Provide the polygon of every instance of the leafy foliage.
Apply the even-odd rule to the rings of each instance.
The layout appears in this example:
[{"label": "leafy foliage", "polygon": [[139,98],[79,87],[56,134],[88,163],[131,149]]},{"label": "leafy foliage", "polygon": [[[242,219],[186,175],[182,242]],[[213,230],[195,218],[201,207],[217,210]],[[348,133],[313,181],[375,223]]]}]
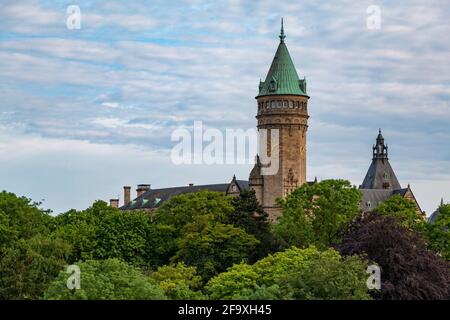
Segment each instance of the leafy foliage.
[{"label": "leafy foliage", "polygon": [[72,262],[79,260],[93,259],[95,250],[97,244],[96,229],[96,219],[91,213],[92,209],[88,209],[79,212],[75,210],[71,210],[63,214],[56,217],[56,221],[57,225],[56,229],[52,235],[55,238],[59,238],[64,240],[72,245],[72,252],[69,261]]},{"label": "leafy foliage", "polygon": [[384,299],[450,299],[450,273],[449,264],[427,249],[423,240],[419,233],[402,225],[402,221],[398,217],[371,212],[358,217],[352,222],[344,233],[342,245],[337,246],[343,255],[366,254],[369,259],[381,267],[381,291],[373,294],[375,298]]},{"label": "leafy foliage", "polygon": [[196,266],[199,273],[203,278],[208,279],[217,274],[223,271],[232,264],[247,261],[250,251],[260,242],[253,236],[248,234],[242,229],[214,221],[213,217],[209,215],[205,215],[197,218],[197,221],[186,225],[183,229],[183,234],[178,243],[178,250],[172,261],[184,261],[187,265]]},{"label": "leafy foliage", "polygon": [[184,226],[195,221],[196,217],[206,215],[210,215],[217,221],[223,221],[234,209],[231,203],[232,198],[227,196],[222,193],[204,190],[198,192],[185,194],[173,197],[162,205],[155,213],[154,220],[161,225],[169,225],[173,227],[180,233]]},{"label": "leafy foliage", "polygon": [[0,299],[39,299],[49,284],[58,274],[61,268],[66,264],[66,260],[70,253],[70,246],[66,243],[60,240],[52,240],[39,235],[29,239],[20,239],[4,251],[0,258]]},{"label": "leafy foliage", "polygon": [[394,195],[379,205],[376,209],[377,212],[384,215],[390,215],[396,217],[400,224],[406,227],[419,231],[423,231],[425,228],[425,221],[421,214],[417,212],[415,204],[411,201],[399,195]]},{"label": "leafy foliage", "polygon": [[205,299],[205,296],[199,291],[202,286],[202,278],[196,274],[196,267],[188,267],[182,262],[175,265],[168,265],[159,267],[157,271],[151,274],[150,277],[157,282],[162,290],[169,299],[175,300],[198,299]]},{"label": "leafy foliage", "polygon": [[449,204],[439,206],[439,211],[440,213],[437,219],[433,222],[428,223],[426,227],[426,234],[430,244],[430,247],[446,260],[450,260],[450,204]]},{"label": "leafy foliage", "polygon": [[206,287],[212,299],[260,298],[307,299],[369,299],[365,283],[366,277],[365,271],[366,265],[364,261],[357,257],[343,258],[333,249],[321,251],[314,247],[299,249],[294,247],[264,258],[253,265],[242,264],[235,265],[226,272],[220,274],[209,281]]},{"label": "leafy foliage", "polygon": [[282,207],[282,215],[279,219],[278,224],[274,226],[274,232],[277,234],[290,246],[304,247],[313,244],[321,248],[325,248],[337,242],[338,238],[339,230],[354,217],[360,212],[359,205],[361,197],[361,193],[346,180],[325,180],[311,185],[305,184],[287,196],[286,199],[279,199],[279,203]]},{"label": "leafy foliage", "polygon": [[151,224],[147,213],[141,212],[125,212],[117,210],[105,216],[99,223],[96,231],[97,245],[95,251],[95,255],[97,259],[102,259],[115,258],[122,259],[135,265],[145,265],[149,255],[150,255],[149,240]]},{"label": "leafy foliage", "polygon": [[144,275],[137,269],[118,259],[107,259],[105,260],[91,260],[77,263],[80,269],[81,273],[80,289],[69,290],[67,287],[67,280],[69,275],[62,270],[58,276],[50,285],[44,295],[44,299],[55,300],[128,300],[132,299],[141,300],[164,300],[166,298],[159,286],[151,282],[149,278]]},{"label": "leafy foliage", "polygon": [[45,211],[39,208],[40,203],[33,202],[29,199],[24,197],[18,197],[14,194],[3,191],[0,194],[0,250],[3,247],[11,244],[18,239],[29,239],[39,234],[47,234],[51,225],[52,217],[50,216],[48,211]]},{"label": "leafy foliage", "polygon": [[[382,291],[372,295],[378,299],[445,299],[450,297],[449,264],[439,257],[449,259],[450,205],[442,206],[439,218],[432,224],[426,224],[417,213],[413,203],[400,197],[393,197],[377,208],[382,212],[359,215],[360,192],[344,180],[326,180],[312,185],[304,185],[279,202],[282,206],[283,214],[278,223],[272,225],[252,191],[242,191],[239,197],[231,197],[221,193],[205,191],[177,196],[164,203],[156,212],[124,212],[101,201],[82,211],[71,210],[56,217],[51,216],[30,200],[7,192],[0,193],[0,299],[156,299],[332,299],[370,299],[366,284],[366,258],[382,267]],[[76,261],[81,269],[81,290],[69,291],[66,286],[68,276],[63,267]],[[343,255],[328,247],[335,245]],[[426,246],[437,252],[439,256],[428,250]],[[426,243],[417,232],[426,236]]]},{"label": "leafy foliage", "polygon": [[70,258],[71,263],[79,260],[100,259],[117,258],[132,263],[137,266],[151,266],[160,261],[160,250],[158,242],[161,238],[154,235],[161,235],[161,233],[155,225],[151,223],[150,217],[147,213],[139,211],[125,212],[109,206],[104,201],[97,201],[88,209],[81,211],[72,210],[57,217],[57,222],[58,226],[53,234],[53,237],[63,239],[73,245],[73,252]]},{"label": "leafy foliage", "polygon": [[226,216],[225,223],[230,224],[236,227],[244,230],[249,234],[254,236],[259,242],[255,249],[253,250],[249,259],[252,263],[264,257],[271,253],[278,251],[282,245],[281,240],[271,232],[271,224],[268,219],[268,214],[263,210],[256,197],[254,190],[243,190],[238,197],[233,198],[232,203],[234,210]]}]

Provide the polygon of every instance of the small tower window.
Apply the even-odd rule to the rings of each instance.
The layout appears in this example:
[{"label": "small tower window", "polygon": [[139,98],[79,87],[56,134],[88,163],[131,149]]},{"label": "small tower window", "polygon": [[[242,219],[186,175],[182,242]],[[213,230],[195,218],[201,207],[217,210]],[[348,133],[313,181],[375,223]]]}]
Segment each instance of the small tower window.
[{"label": "small tower window", "polygon": [[275,108],[276,106],[276,101],[271,101],[271,108]]},{"label": "small tower window", "polygon": [[293,101],[289,101],[289,108],[293,108],[293,106],[294,102]]},{"label": "small tower window", "polygon": [[269,85],[269,91],[273,92],[277,90],[277,84],[275,80],[271,80],[270,84]]},{"label": "small tower window", "polygon": [[288,103],[289,102],[285,101],[283,103],[284,108],[287,108],[288,107]]}]

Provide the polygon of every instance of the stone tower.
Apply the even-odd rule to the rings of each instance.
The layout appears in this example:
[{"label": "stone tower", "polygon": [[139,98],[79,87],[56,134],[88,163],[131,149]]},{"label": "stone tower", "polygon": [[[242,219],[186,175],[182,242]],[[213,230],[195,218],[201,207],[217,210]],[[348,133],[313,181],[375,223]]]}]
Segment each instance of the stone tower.
[{"label": "stone tower", "polygon": [[[265,80],[259,84],[259,92],[256,97],[258,106],[257,117],[257,127],[260,134],[263,128],[267,133],[267,156],[271,157],[271,163],[264,162],[262,155],[257,156],[256,162],[249,178],[249,186],[255,190],[257,198],[271,218],[275,220],[280,214],[280,209],[276,204],[276,198],[283,197],[306,182],[306,139],[308,115],[308,101],[309,97],[306,93],[306,80],[299,78],[285,43],[285,36],[282,19],[281,24],[280,42]],[[264,168],[274,163],[273,158],[278,152],[278,170],[274,173],[267,174]],[[271,141],[272,130],[278,131],[279,141]]]}]

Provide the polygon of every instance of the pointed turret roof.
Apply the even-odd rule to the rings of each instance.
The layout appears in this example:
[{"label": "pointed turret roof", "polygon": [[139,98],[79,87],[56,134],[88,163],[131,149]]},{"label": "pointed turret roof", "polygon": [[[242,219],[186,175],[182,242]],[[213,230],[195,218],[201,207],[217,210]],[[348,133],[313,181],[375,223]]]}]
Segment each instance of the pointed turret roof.
[{"label": "pointed turret roof", "polygon": [[257,97],[269,95],[278,95],[283,94],[307,96],[306,91],[306,79],[300,80],[284,40],[286,36],[284,32],[283,20],[282,18],[280,37],[280,42],[271,65],[268,73],[264,82],[261,81],[259,87],[259,93]]},{"label": "pointed turret roof", "polygon": [[376,143],[373,147],[373,157],[372,162],[370,166],[362,184],[360,188],[363,189],[380,189],[391,190],[402,189],[395,174],[388,160],[387,145],[385,145],[383,136],[382,136],[380,128],[376,141]]}]

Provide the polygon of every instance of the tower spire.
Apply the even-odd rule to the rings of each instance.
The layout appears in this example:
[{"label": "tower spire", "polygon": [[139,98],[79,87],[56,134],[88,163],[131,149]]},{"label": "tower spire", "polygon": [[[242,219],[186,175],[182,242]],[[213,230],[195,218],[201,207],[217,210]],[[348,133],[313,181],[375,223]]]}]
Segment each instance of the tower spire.
[{"label": "tower spire", "polygon": [[279,39],[280,37],[281,42],[284,42],[285,36],[286,38],[284,31],[283,17],[282,19],[281,17],[281,29]]},{"label": "tower spire", "polygon": [[388,155],[388,150],[387,146],[384,141],[384,138],[381,132],[381,128],[380,127],[378,135],[376,139],[376,143],[373,147],[373,156],[374,160],[376,158],[387,159]]}]

